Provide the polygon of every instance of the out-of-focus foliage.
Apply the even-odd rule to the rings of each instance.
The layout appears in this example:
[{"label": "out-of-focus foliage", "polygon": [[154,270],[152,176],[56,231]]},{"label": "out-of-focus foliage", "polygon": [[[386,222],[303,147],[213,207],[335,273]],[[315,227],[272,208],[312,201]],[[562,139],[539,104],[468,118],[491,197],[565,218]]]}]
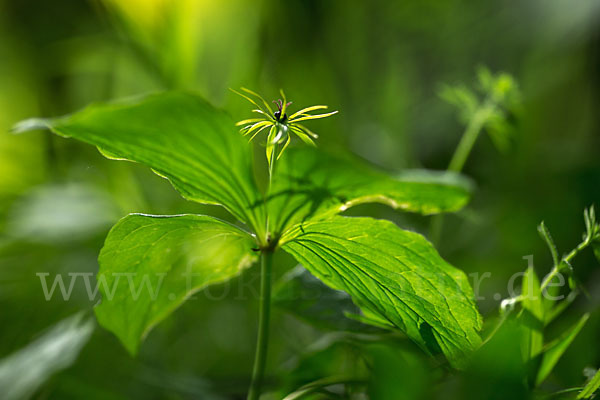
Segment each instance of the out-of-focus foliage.
[{"label": "out-of-focus foliage", "polygon": [[[99,101],[175,87],[196,90],[240,119],[248,110],[227,88],[245,86],[276,94],[281,86],[296,104],[320,101],[342,112],[335,118],[319,123],[320,147],[345,147],[394,174],[404,167],[446,169],[464,128],[452,107],[438,97],[440,85],[478,87],[477,66],[486,65],[493,75],[505,70],[518,82],[521,106],[515,115],[508,113],[511,146],[501,155],[488,135],[482,135],[462,170],[478,183],[469,207],[446,220],[438,251],[453,265],[465,270],[475,288],[487,333],[494,328],[499,299],[512,295],[506,284],[514,273],[527,270],[522,257],[532,254],[540,281],[555,263],[533,230],[542,219],[551,227],[559,258],[580,241],[580,210],[600,200],[599,44],[599,4],[596,0],[474,1],[373,1],[349,5],[344,1],[144,1],[78,1],[1,0],[0,5],[0,339],[0,357],[6,357],[36,339],[37,334],[77,310],[90,309],[99,299],[89,299],[80,276],[68,301],[56,294],[46,302],[37,273],[48,273],[48,285],[59,272],[69,284],[68,272],[98,272],[96,257],[107,232],[114,205],[119,216],[132,212],[163,214],[210,212],[229,219],[226,211],[181,200],[168,183],[137,165],[107,161],[89,147],[44,134],[12,136],[6,132],[15,122],[36,115],[55,117]],[[254,347],[257,283],[256,272],[250,269],[231,282],[200,293],[150,333],[137,358],[132,359],[112,335],[97,329],[73,366],[55,375],[37,391],[40,398],[126,399],[239,398],[245,392]],[[525,398],[531,396],[522,380],[528,371],[522,360],[520,330],[503,328],[483,348],[465,374],[446,376],[408,344],[401,352],[378,348],[370,353],[364,343],[382,338],[347,337],[318,358],[316,349],[333,330],[309,324],[275,308],[268,370],[272,387],[285,387],[278,399],[326,375],[361,377],[366,362],[384,373],[379,381],[354,386],[336,385],[325,387],[338,393],[367,388],[369,395],[394,393],[387,374],[393,364],[402,374],[415,398]],[[545,394],[585,386],[584,368],[596,370],[600,365],[599,268],[593,252],[582,253],[573,272],[582,293],[544,327],[545,343],[552,343],[589,312],[589,319],[537,390]],[[54,200],[30,201],[66,184],[95,189],[74,211],[102,202],[102,212],[92,218],[84,233],[77,228],[66,238],[45,229],[72,198],[67,190]],[[345,213],[384,217],[425,234],[430,222],[421,216],[398,213],[380,205],[361,205]],[[295,264],[283,255],[275,260],[277,276]],[[32,203],[37,211],[35,224],[24,221],[21,212]],[[40,233],[55,240],[30,240],[34,225]],[[424,365],[428,373],[423,382],[419,365]],[[560,396],[575,398],[579,389]],[[12,231],[16,225],[26,230],[17,235]],[[492,275],[475,283],[487,271]]]},{"label": "out-of-focus foliage", "polygon": [[94,323],[91,319],[79,314],[59,322],[40,337],[30,344],[5,358],[0,360],[0,389],[5,400],[17,400],[31,397],[47,379],[55,373],[70,366],[76,359],[81,348],[87,343],[94,328]]}]

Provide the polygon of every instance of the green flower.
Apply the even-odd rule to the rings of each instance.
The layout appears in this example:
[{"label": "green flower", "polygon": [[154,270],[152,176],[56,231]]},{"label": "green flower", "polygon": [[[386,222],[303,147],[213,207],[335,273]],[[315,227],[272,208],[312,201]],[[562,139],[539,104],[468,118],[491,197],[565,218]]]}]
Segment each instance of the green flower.
[{"label": "green flower", "polygon": [[[337,113],[337,111],[321,114],[309,114],[309,112],[329,108],[324,105],[318,105],[307,107],[288,116],[286,112],[291,102],[286,102],[286,97],[283,90],[280,91],[282,98],[272,102],[278,106],[275,112],[266,100],[258,94],[246,88],[240,88],[246,94],[230,89],[235,93],[249,101],[257,108],[251,111],[262,115],[261,117],[244,120],[237,122],[236,126],[242,126],[240,132],[245,136],[251,135],[250,141],[254,139],[259,133],[268,130],[268,134],[266,144],[266,154],[270,169],[272,167],[274,160],[279,159],[289,144],[291,139],[290,133],[293,133],[308,145],[315,146],[313,139],[317,139],[318,135],[307,128],[298,122],[314,119],[318,119],[327,117]],[[278,152],[278,147],[283,144],[283,147]]]}]

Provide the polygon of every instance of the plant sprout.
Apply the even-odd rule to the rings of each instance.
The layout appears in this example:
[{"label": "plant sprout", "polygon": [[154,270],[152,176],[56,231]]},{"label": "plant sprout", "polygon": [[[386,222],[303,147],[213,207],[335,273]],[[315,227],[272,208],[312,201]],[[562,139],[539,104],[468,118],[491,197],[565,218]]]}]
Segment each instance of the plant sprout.
[{"label": "plant sprout", "polygon": [[[244,136],[251,135],[250,142],[261,132],[269,129],[266,144],[266,155],[269,166],[270,175],[272,175],[272,171],[275,160],[279,159],[291,141],[290,131],[308,145],[315,146],[313,139],[317,139],[318,135],[310,130],[299,122],[307,120],[324,118],[335,114],[339,111],[330,112],[322,114],[308,114],[312,111],[328,109],[327,105],[316,105],[304,108],[288,116],[286,112],[288,107],[293,102],[287,102],[284,92],[280,89],[281,99],[274,101],[278,109],[274,111],[266,100],[260,94],[243,87],[240,89],[249,95],[230,89],[253,104],[256,108],[251,111],[262,115],[261,117],[242,120],[237,122],[236,126],[242,126],[240,131]],[[278,152],[278,144],[283,146]]]}]

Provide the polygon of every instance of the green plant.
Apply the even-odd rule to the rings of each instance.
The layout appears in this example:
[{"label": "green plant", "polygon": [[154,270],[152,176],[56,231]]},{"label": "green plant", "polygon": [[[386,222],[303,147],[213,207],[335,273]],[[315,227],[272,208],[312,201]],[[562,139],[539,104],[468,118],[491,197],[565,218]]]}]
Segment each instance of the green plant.
[{"label": "green plant", "polygon": [[[518,87],[512,76],[503,72],[495,74],[483,66],[477,69],[477,85],[472,89],[464,85],[444,85],[440,91],[440,96],[458,109],[458,115],[465,128],[457,147],[449,163],[447,171],[461,172],[476,142],[482,131],[487,131],[497,149],[501,152],[505,152],[509,147],[513,131],[509,116],[520,109],[520,95]],[[431,222],[431,237],[434,244],[439,241],[443,225],[443,216],[435,216]]]},{"label": "green plant", "polygon": [[[582,241],[573,249],[561,257],[546,225],[542,222],[538,227],[538,232],[547,245],[553,261],[553,265],[549,273],[540,281],[532,265],[529,266],[524,274],[521,293],[515,297],[503,300],[501,304],[502,317],[499,326],[514,316],[513,322],[519,327],[521,335],[521,352],[528,371],[528,383],[531,388],[539,387],[548,377],[560,359],[589,319],[589,313],[585,313],[573,324],[552,341],[546,341],[546,328],[571,305],[579,293],[581,288],[574,277],[572,263],[576,256],[589,247],[595,248],[600,242],[600,225],[596,220],[594,206],[584,210],[585,230]],[[598,383],[595,377],[578,398],[589,398],[597,388],[589,389]],[[567,276],[569,292],[560,294]],[[516,306],[520,304],[520,309],[515,313]],[[497,327],[490,337],[497,331]],[[554,282],[558,278],[560,282]]]},{"label": "green plant", "polygon": [[[60,118],[26,120],[14,127],[17,132],[45,128],[65,137],[71,137],[96,146],[106,157],[133,161],[146,165],[165,178],[188,200],[224,206],[240,223],[232,224],[206,215],[180,215],[166,216],[131,214],[120,220],[111,230],[100,253],[98,279],[103,300],[95,309],[98,323],[115,334],[133,355],[137,352],[141,341],[149,331],[195,292],[212,284],[234,278],[260,258],[261,268],[261,307],[257,353],[249,399],[256,399],[260,393],[268,342],[270,291],[273,254],[282,248],[329,287],[347,292],[362,311],[362,321],[400,330],[428,354],[443,354],[452,366],[459,368],[465,365],[470,353],[479,346],[481,319],[473,300],[472,291],[464,273],[444,261],[424,237],[387,221],[336,215],[360,203],[380,202],[402,210],[426,214],[456,211],[468,202],[469,192],[464,187],[435,179],[396,179],[346,154],[325,152],[313,147],[290,147],[275,166],[276,157],[270,157],[270,184],[265,194],[258,189],[249,143],[237,132],[230,117],[195,94],[184,92],[167,92],[110,104],[94,105],[72,115]],[[130,289],[144,287],[148,289],[134,292]]]}]

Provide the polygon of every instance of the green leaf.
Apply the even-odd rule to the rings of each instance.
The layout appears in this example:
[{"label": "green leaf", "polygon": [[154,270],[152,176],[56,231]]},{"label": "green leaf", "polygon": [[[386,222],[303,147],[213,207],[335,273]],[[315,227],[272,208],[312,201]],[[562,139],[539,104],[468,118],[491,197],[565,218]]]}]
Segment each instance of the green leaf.
[{"label": "green leaf", "polygon": [[549,375],[556,364],[581,330],[589,318],[589,314],[585,313],[580,319],[577,324],[573,326],[560,337],[554,341],[547,345],[547,347],[544,352],[541,364],[537,374],[536,385],[540,385]]},{"label": "green leaf", "polygon": [[332,289],[307,271],[303,266],[298,265],[283,276],[277,283],[273,292],[273,304],[300,318],[309,322],[313,325],[339,331],[366,332],[379,331],[374,327],[358,321],[356,316],[360,311],[346,292]]},{"label": "green leaf", "polygon": [[584,388],[579,394],[576,399],[588,399],[592,398],[593,394],[600,388],[600,368],[589,382],[588,382]]},{"label": "green leaf", "polygon": [[543,240],[545,241],[548,247],[552,257],[554,266],[558,266],[559,262],[559,254],[556,246],[544,222],[541,222],[538,227],[538,231]]},{"label": "green leaf", "polygon": [[108,104],[93,105],[70,116],[47,120],[26,120],[15,126],[14,131],[18,132],[45,127],[62,136],[74,138],[96,146],[107,157],[134,161],[149,166],[158,174],[169,179],[173,186],[187,199],[203,203],[224,205],[235,217],[250,225],[259,235],[264,234],[265,220],[261,197],[252,176],[252,168],[249,145],[236,129],[234,123],[226,113],[215,108],[200,97],[191,93],[181,92],[165,92]]},{"label": "green leaf", "polygon": [[316,148],[302,147],[289,150],[280,160],[276,169],[267,205],[271,230],[277,235],[297,223],[312,219],[317,219],[336,214],[358,204],[379,202],[386,204],[394,208],[426,214],[457,211],[467,203],[470,196],[469,189],[463,185],[429,177],[423,180],[416,176],[408,178],[395,178],[371,167],[355,158],[330,154]]},{"label": "green leaf", "polygon": [[375,318],[397,327],[430,354],[444,353],[454,367],[463,367],[470,352],[479,346],[480,340],[478,333],[481,327],[481,319],[473,300],[473,294],[464,273],[445,262],[430,243],[419,234],[403,230],[388,221],[365,218],[334,217],[328,220],[309,222],[297,225],[281,238],[282,248],[293,256],[312,273],[333,289],[347,291],[368,318]]},{"label": "green leaf", "polygon": [[132,214],[125,217],[114,226],[108,235],[99,257],[100,268],[98,275],[99,288],[103,298],[101,304],[94,309],[100,324],[117,335],[124,345],[132,354],[136,353],[140,342],[153,326],[169,315],[191,295],[209,285],[225,281],[237,275],[254,262],[257,257],[252,250],[255,242],[252,236],[229,224],[208,216],[186,215],[168,217]]},{"label": "green leaf", "polygon": [[522,296],[522,305],[523,309],[519,319],[524,326],[525,332],[523,336],[522,349],[522,353],[525,361],[533,359],[541,352],[543,345],[544,307],[542,294],[539,280],[532,266],[528,268],[523,279]]},{"label": "green leaf", "polygon": [[100,233],[104,235],[107,229],[119,219],[122,214],[108,193],[95,186],[84,184],[69,183],[59,185],[55,184],[39,185],[26,195],[21,197],[13,206],[7,220],[7,227],[6,231],[10,236],[35,242],[62,243],[69,241],[85,240],[91,236]]},{"label": "green leaf", "polygon": [[88,341],[94,329],[95,323],[89,318],[85,318],[81,312],[63,320],[51,327],[48,331],[25,347],[10,355],[0,361],[0,385],[3,400],[19,400],[31,398],[43,383],[54,374],[70,366],[76,359],[80,351]]}]

